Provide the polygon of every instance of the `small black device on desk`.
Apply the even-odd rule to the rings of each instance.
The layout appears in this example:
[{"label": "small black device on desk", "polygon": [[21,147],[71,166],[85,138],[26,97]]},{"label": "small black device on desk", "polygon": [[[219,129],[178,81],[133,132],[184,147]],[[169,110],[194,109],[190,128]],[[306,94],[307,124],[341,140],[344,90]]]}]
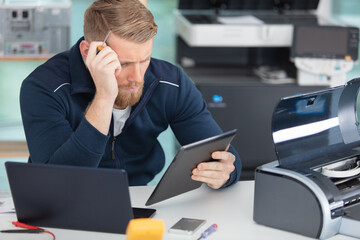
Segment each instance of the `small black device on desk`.
[{"label": "small black device on desk", "polygon": [[182,218],[177,222],[169,229],[169,233],[180,234],[187,235],[191,235],[207,221],[203,219],[186,218]]},{"label": "small black device on desk", "polygon": [[126,229],[129,221],[135,217],[142,218],[146,218],[150,217],[155,213],[155,209],[132,208],[130,200],[127,174],[124,170],[58,165],[29,163],[7,162],[5,164],[18,221],[31,225],[37,226],[94,231],[117,233],[125,234]]}]

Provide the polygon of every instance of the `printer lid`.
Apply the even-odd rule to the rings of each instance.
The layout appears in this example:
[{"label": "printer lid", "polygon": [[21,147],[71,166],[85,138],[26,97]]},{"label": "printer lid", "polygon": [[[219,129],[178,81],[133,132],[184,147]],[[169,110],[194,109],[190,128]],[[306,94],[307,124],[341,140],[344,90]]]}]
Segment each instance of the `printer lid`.
[{"label": "printer lid", "polygon": [[286,10],[316,10],[318,6],[320,0],[256,0],[258,1],[250,0],[179,0],[178,9],[191,9],[195,10],[216,9],[216,8],[232,10],[277,10],[281,9]]},{"label": "printer lid", "polygon": [[314,167],[322,165],[359,154],[360,150],[360,128],[359,124],[360,114],[360,78],[351,80],[345,85],[316,92],[288,97],[281,99],[274,111],[272,122],[272,134],[276,152],[279,162],[280,167],[293,169],[301,167]]}]

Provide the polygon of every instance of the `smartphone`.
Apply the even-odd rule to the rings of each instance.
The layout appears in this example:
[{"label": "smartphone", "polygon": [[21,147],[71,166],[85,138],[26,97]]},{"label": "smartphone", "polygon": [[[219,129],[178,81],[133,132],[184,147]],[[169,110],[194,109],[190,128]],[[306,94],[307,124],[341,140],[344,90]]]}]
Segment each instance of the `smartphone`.
[{"label": "smartphone", "polygon": [[134,219],[139,218],[150,218],[155,214],[156,210],[157,209],[147,208],[133,208]]},{"label": "smartphone", "polygon": [[202,219],[185,218],[181,218],[178,222],[173,225],[169,230],[169,233],[182,234],[187,235],[191,235],[207,221]]}]

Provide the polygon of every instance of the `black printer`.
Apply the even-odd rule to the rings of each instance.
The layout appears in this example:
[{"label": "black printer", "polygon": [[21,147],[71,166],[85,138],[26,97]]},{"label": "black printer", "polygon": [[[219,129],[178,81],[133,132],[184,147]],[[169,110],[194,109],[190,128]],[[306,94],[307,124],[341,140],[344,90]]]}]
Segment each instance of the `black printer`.
[{"label": "black printer", "polygon": [[255,174],[254,219],[257,223],[315,238],[325,239],[337,234],[341,234],[360,238],[360,91],[360,77],[350,81],[345,85],[311,93],[282,98],[274,110],[272,122],[272,136],[278,160],[258,167]]}]

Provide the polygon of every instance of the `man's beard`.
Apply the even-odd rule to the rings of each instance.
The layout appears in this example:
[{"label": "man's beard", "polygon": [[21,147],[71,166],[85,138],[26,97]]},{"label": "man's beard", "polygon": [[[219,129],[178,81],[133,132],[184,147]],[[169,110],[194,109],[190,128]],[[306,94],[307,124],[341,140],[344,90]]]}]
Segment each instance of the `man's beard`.
[{"label": "man's beard", "polygon": [[132,87],[131,86],[123,87],[119,88],[119,92],[117,97],[115,101],[115,106],[121,108],[119,109],[124,109],[129,106],[133,106],[134,105],[139,101],[142,94],[143,88],[143,84],[137,84],[132,86],[133,88],[134,86],[138,87],[138,91],[129,93],[127,93],[120,90],[126,88]]}]

